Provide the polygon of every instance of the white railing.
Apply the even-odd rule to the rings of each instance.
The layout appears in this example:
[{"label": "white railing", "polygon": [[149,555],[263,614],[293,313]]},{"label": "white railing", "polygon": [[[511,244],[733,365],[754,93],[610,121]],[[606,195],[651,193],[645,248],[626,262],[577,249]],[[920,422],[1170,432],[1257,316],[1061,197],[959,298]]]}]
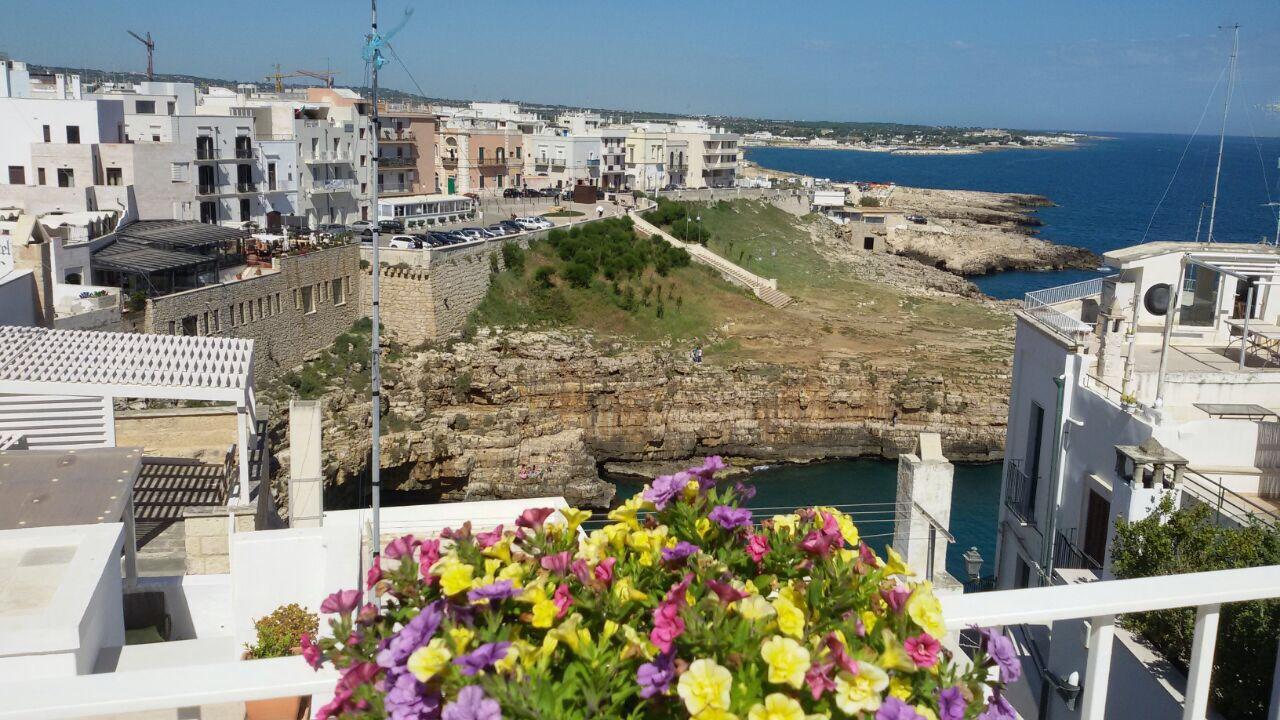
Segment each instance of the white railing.
[{"label": "white railing", "polygon": [[[1028,308],[1069,302],[1096,295],[1100,295],[1103,283],[1107,278],[1096,278],[1090,280],[1054,287],[1026,293],[1024,297],[1024,306]],[[1118,277],[1114,275],[1109,278]]]},{"label": "white railing", "polygon": [[[1221,605],[1227,603],[1280,598],[1280,565],[1254,568],[1015,590],[940,596],[948,629],[954,633],[972,626],[1002,626],[1079,619],[1090,619],[1087,662],[1082,687],[1082,720],[1098,720],[1104,717],[1116,617],[1128,613],[1189,607],[1197,608],[1195,630],[1183,719],[1203,720],[1209,697],[1209,683]],[[331,693],[337,676],[332,669],[315,673],[298,657],[259,660],[31,680],[0,684],[0,720],[39,718],[70,718],[106,714],[170,709],[280,697]]]},{"label": "white railing", "polygon": [[1129,613],[1190,607],[1196,607],[1195,632],[1185,697],[1184,720],[1205,719],[1220,610],[1223,603],[1280,598],[1280,566],[1261,567],[1127,580],[1103,581],[1073,585],[947,596],[941,596],[947,627],[954,632],[970,626],[1004,626],[1025,623],[1050,623],[1058,620],[1089,619],[1088,656],[1082,686],[1082,720],[1104,719],[1116,616]]}]

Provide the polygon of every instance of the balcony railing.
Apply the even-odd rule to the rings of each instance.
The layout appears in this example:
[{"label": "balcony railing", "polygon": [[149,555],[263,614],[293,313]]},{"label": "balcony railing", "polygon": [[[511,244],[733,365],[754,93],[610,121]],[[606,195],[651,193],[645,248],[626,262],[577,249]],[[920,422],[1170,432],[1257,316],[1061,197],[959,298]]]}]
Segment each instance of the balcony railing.
[{"label": "balcony railing", "polygon": [[[1105,716],[1117,616],[1130,613],[1196,607],[1196,621],[1185,696],[1185,717],[1205,718],[1210,696],[1210,683],[1221,605],[1228,603],[1280,598],[1280,572],[1273,566],[1124,580],[1114,580],[1003,591],[940,595],[947,630],[954,634],[971,626],[1009,626],[1027,623],[1046,624],[1061,620],[1089,619],[1080,701],[1082,720],[1102,720]],[[0,691],[7,700],[0,708],[0,720],[39,717],[65,717],[164,710],[283,697],[331,694],[339,674],[330,668],[314,672],[300,656],[206,664],[193,673],[191,666],[175,666],[119,672],[0,681]]]},{"label": "balcony railing", "polygon": [[250,160],[255,157],[255,152],[253,148],[236,147],[234,153],[235,159],[245,159]]},{"label": "balcony railing", "polygon": [[355,186],[355,181],[351,179],[330,179],[332,180],[318,181],[309,191],[313,193],[323,193],[350,192],[354,190]]},{"label": "balcony railing", "polygon": [[350,157],[346,152],[327,150],[318,150],[304,158],[304,162],[309,164],[328,163],[343,163],[350,162]]},{"label": "balcony railing", "polygon": [[1019,519],[1023,524],[1035,526],[1035,486],[1032,478],[1028,477],[1022,470],[1019,462],[1010,460],[1006,465],[1005,478],[1005,504]]},{"label": "balcony railing", "polygon": [[396,167],[411,167],[416,165],[416,158],[408,156],[399,156],[395,157],[381,157],[378,161],[379,166],[387,168]]},{"label": "balcony railing", "polygon": [[209,147],[197,145],[196,152],[196,161],[209,161],[218,160],[221,154],[219,149],[215,147]]},{"label": "balcony railing", "polygon": [[1186,495],[1208,506],[1215,511],[1219,519],[1228,519],[1243,526],[1254,520],[1269,525],[1280,523],[1280,516],[1274,508],[1262,505],[1226,487],[1221,483],[1192,470],[1185,469],[1181,479],[1181,488]]},{"label": "balcony railing", "polygon": [[[479,157],[471,160],[471,164],[477,166],[485,167],[503,165],[513,165],[524,162],[522,159],[507,156],[503,157]],[[558,164],[563,165],[563,160]]]},{"label": "balcony railing", "polygon": [[236,187],[238,193],[253,193],[257,192],[257,184],[253,182],[239,182]]},{"label": "balcony railing", "polygon": [[397,130],[389,128],[383,128],[380,133],[379,138],[380,142],[392,143],[399,142],[415,142],[415,136],[413,131],[407,129]]},{"label": "balcony railing", "polygon": [[547,165],[555,167],[565,167],[567,160],[564,158],[559,158],[537,157],[535,160],[535,165]]},{"label": "balcony railing", "polygon": [[219,194],[218,193],[216,184],[208,184],[200,183],[197,188],[197,195],[206,196]]},{"label": "balcony railing", "polygon": [[1052,305],[1073,301],[1100,294],[1102,290],[1103,281],[1107,278],[1098,278],[1026,293],[1024,297],[1024,306],[1029,307],[1035,306]]},{"label": "balcony railing", "polygon": [[1072,528],[1064,531],[1058,531],[1054,547],[1054,562],[1056,567],[1066,569],[1087,569],[1101,574],[1101,561],[1092,557],[1075,544],[1076,529]]}]

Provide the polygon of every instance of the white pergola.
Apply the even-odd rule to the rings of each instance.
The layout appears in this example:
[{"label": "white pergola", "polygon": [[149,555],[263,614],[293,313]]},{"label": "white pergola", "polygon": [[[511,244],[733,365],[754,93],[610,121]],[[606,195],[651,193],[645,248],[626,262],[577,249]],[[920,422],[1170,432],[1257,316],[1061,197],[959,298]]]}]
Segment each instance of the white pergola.
[{"label": "white pergola", "polygon": [[186,400],[231,403],[237,407],[237,448],[239,463],[239,503],[249,503],[249,474],[251,439],[255,436],[256,400],[253,388],[253,340],[237,338],[183,336],[0,326],[0,431],[23,435],[32,449],[72,449],[86,447],[114,447],[114,398]]}]

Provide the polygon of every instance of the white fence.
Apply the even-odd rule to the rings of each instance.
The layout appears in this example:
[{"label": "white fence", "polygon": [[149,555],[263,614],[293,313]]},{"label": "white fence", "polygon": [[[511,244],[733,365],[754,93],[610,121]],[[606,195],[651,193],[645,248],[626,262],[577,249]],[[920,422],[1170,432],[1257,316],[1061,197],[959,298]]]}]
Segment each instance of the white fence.
[{"label": "white fence", "polygon": [[[941,596],[948,629],[957,632],[970,626],[1000,626],[1084,618],[1090,621],[1087,664],[1082,687],[1082,719],[1097,720],[1104,718],[1116,617],[1126,613],[1187,607],[1196,607],[1196,625],[1183,720],[1205,719],[1220,608],[1224,603],[1280,598],[1280,565],[1256,568],[973,594]],[[284,658],[47,679],[0,686],[0,720],[83,717],[111,713],[169,709],[279,697],[331,693],[337,676],[333,671],[314,672],[298,657]]]},{"label": "white fence", "polygon": [[1091,326],[1056,309],[1052,306],[1081,300],[1101,294],[1103,282],[1109,278],[1096,278],[1089,280],[1027,293],[1024,297],[1024,310],[1027,314],[1067,338],[1075,341],[1077,335],[1091,332]]}]

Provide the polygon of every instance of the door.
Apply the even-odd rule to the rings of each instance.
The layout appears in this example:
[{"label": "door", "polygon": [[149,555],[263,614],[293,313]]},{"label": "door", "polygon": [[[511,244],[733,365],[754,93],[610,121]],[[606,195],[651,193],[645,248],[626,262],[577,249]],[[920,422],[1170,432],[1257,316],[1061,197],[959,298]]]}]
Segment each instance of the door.
[{"label": "door", "polygon": [[279,231],[281,228],[281,212],[273,210],[266,213],[266,223],[268,231]]},{"label": "door", "polygon": [[447,181],[447,194],[456,194],[456,179],[453,177],[449,177]]},{"label": "door", "polygon": [[1110,512],[1110,501],[1093,490],[1089,490],[1083,547],[1082,551],[1100,567],[1103,563],[1106,551]]}]

